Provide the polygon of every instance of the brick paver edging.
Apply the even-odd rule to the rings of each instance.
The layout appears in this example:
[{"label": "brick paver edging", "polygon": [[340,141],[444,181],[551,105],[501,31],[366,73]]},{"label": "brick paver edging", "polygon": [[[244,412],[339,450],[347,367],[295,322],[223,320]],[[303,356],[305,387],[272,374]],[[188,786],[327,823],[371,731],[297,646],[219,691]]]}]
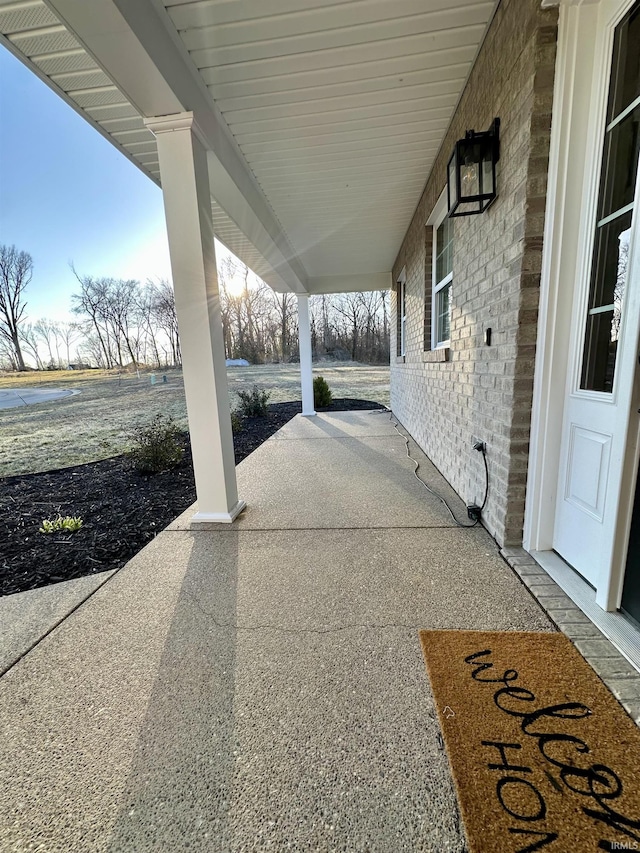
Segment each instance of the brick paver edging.
[{"label": "brick paver edging", "polygon": [[636,723],[640,726],[640,674],[564,592],[536,561],[523,548],[505,548],[500,551],[501,555],[556,625],[572,642]]}]

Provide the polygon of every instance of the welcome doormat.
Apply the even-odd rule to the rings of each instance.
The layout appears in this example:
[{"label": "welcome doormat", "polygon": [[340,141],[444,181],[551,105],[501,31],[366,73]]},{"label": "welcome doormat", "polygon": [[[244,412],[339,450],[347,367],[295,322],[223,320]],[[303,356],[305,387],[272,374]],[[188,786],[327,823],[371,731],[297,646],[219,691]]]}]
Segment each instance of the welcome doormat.
[{"label": "welcome doormat", "polygon": [[563,633],[447,631],[421,631],[420,636],[471,852],[476,853],[585,853],[589,851],[640,850],[640,731]]}]

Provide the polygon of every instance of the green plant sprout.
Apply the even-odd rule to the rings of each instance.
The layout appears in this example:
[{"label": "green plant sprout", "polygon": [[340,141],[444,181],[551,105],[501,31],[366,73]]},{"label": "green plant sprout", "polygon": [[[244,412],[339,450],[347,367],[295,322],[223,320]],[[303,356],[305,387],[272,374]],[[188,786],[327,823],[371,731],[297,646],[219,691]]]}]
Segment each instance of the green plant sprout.
[{"label": "green plant sprout", "polygon": [[81,517],[77,516],[67,516],[63,517],[60,515],[55,519],[52,520],[44,519],[38,532],[49,534],[61,531],[66,532],[76,532],[82,527],[83,521]]}]

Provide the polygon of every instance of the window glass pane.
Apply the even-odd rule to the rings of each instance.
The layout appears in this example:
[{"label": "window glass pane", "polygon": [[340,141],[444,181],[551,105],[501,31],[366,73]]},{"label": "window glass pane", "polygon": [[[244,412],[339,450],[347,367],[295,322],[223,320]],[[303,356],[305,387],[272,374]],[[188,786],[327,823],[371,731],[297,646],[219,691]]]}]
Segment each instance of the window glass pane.
[{"label": "window glass pane", "polygon": [[603,218],[633,202],[640,146],[640,105],[606,135],[603,167],[603,182],[599,208],[598,219]]},{"label": "window glass pane", "polygon": [[589,306],[587,318],[581,385],[582,389],[606,392],[612,392],[618,341],[627,273],[630,235],[631,211],[597,230]]},{"label": "window glass pane", "polygon": [[616,29],[613,57],[608,116],[609,123],[640,95],[640,51],[638,47],[640,43],[640,2],[637,2]]},{"label": "window glass pane", "polygon": [[451,285],[449,284],[436,293],[436,343],[439,344],[449,340],[450,336],[450,293]]},{"label": "window glass pane", "polygon": [[[620,332],[627,274],[629,242],[632,210],[620,214],[625,207],[633,204],[639,145],[640,105],[607,131],[605,139],[589,298],[585,328],[585,338],[580,383],[582,389],[611,393],[613,389],[618,340]],[[609,94],[608,117],[610,123],[633,104],[640,92],[640,0],[637,1],[615,30]]]},{"label": "window glass pane", "polygon": [[589,305],[589,310],[606,305],[612,305],[615,297],[622,298],[626,276],[630,231],[632,212],[630,211],[597,229],[593,263]]},{"label": "window glass pane", "polygon": [[583,373],[581,387],[586,390],[590,390],[611,393],[613,388],[613,384],[617,346],[617,341],[612,341],[612,322],[613,310],[588,316],[587,321],[585,349],[585,359],[583,363]]},{"label": "window glass pane", "polygon": [[436,283],[443,279],[452,271],[453,251],[453,220],[446,217],[437,229],[436,236]]}]

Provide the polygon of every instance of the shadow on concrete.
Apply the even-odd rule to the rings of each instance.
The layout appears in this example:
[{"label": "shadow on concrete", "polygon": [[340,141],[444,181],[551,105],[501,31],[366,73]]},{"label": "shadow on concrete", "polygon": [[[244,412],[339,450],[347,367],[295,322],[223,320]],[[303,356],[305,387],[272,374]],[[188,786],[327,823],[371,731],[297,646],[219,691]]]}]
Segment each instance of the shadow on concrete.
[{"label": "shadow on concrete", "polygon": [[313,424],[331,439],[346,448],[353,454],[361,459],[366,468],[371,469],[376,479],[376,485],[383,493],[386,485],[401,490],[414,501],[418,495],[424,500],[434,514],[424,526],[435,527],[455,527],[450,515],[436,496],[423,486],[417,485],[414,475],[398,476],[398,465],[405,465],[412,470],[414,466],[414,460],[419,462],[419,477],[445,499],[458,519],[465,525],[466,506],[458,495],[446,481],[434,465],[409,437],[412,459],[406,459],[405,436],[400,432],[394,432],[393,438],[397,438],[402,443],[397,454],[390,455],[389,436],[379,436],[385,440],[380,450],[375,447],[375,436],[369,436],[364,439],[344,431],[341,436],[335,433],[342,432],[335,423],[328,423],[319,419]]},{"label": "shadow on concrete", "polygon": [[234,762],[233,721],[236,646],[238,534],[230,531],[224,538],[223,553],[212,554],[205,535],[195,534],[191,553],[140,734],[131,771],[124,785],[121,808],[114,822],[112,835],[106,849],[112,851],[227,850],[227,819]]}]

